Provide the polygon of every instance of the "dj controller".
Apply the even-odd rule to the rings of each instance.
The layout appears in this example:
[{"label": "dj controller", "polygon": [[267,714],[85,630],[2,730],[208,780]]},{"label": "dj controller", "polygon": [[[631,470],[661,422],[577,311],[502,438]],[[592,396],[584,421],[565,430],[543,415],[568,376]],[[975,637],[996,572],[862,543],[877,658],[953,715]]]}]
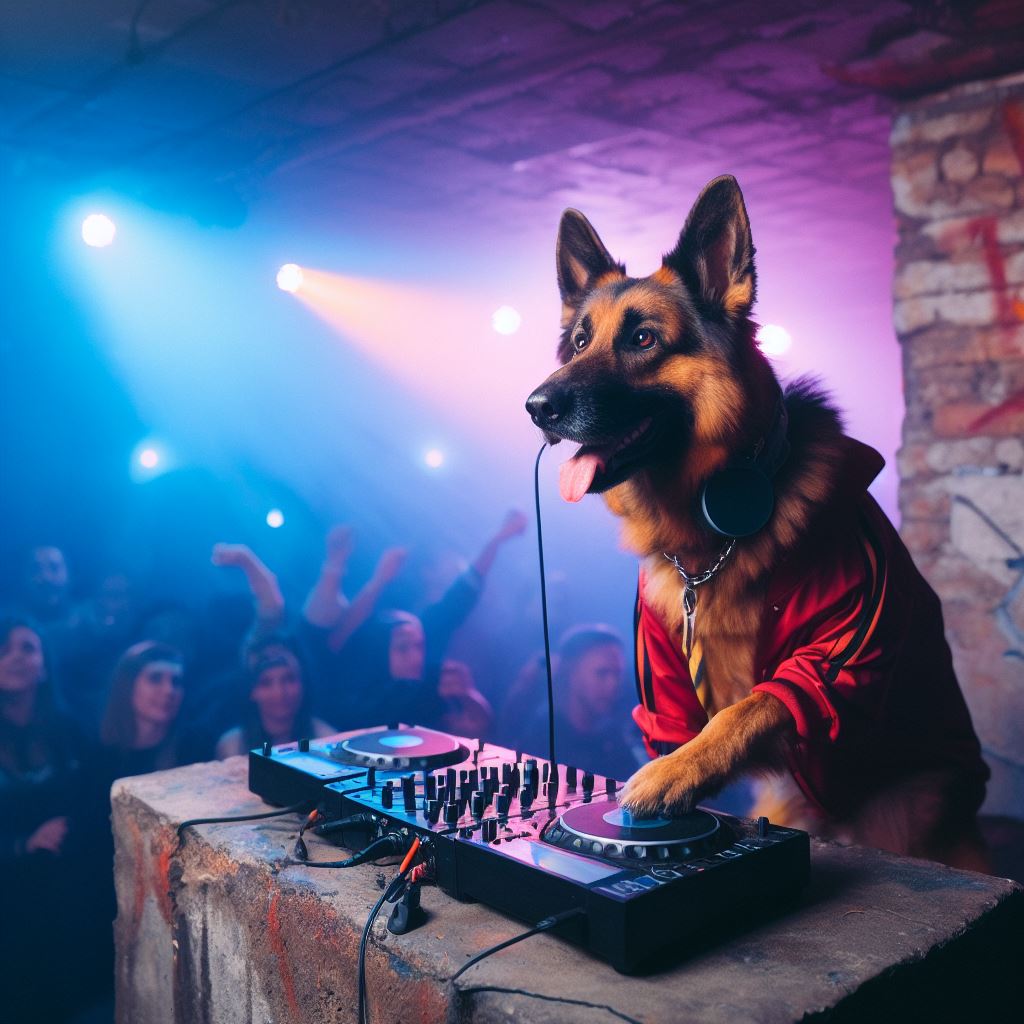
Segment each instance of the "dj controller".
[{"label": "dj controller", "polygon": [[[554,931],[625,972],[635,971],[657,954],[726,921],[752,917],[795,896],[809,878],[809,836],[803,832],[770,824],[764,817],[752,822],[700,808],[679,817],[635,818],[617,804],[618,781],[489,744],[415,726],[393,726],[254,750],[249,755],[249,789],[270,803],[285,806],[307,801],[318,806],[328,822],[369,812],[379,834],[396,831],[420,838],[441,889],[459,900],[476,900],[527,922],[577,910]],[[346,844],[358,832],[347,831]]]}]

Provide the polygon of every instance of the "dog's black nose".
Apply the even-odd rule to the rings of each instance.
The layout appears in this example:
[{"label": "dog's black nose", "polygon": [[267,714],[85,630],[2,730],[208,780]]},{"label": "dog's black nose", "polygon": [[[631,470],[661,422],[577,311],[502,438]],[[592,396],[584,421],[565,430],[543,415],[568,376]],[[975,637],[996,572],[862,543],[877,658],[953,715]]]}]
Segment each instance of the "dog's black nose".
[{"label": "dog's black nose", "polygon": [[532,393],[526,403],[526,408],[536,426],[545,429],[553,427],[566,413],[568,405],[567,393],[548,387],[542,386]]}]

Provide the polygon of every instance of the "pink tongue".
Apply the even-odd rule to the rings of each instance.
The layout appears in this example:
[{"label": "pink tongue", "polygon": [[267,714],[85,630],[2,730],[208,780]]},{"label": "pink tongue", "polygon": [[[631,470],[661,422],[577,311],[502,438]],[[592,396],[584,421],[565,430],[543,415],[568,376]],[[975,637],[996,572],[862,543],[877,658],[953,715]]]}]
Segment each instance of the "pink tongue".
[{"label": "pink tongue", "polygon": [[598,470],[604,468],[604,461],[598,453],[586,453],[582,452],[561,465],[559,483],[561,495],[565,501],[574,503],[580,501],[591,485]]}]

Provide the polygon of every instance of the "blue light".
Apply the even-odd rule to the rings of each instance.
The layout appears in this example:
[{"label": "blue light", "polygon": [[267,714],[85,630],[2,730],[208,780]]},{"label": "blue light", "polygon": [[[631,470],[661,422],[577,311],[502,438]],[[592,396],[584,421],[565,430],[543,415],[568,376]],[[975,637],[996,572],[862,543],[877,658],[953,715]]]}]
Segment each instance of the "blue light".
[{"label": "blue light", "polygon": [[283,526],[285,521],[284,516],[281,510],[276,508],[271,510],[267,513],[266,522],[269,527],[273,529],[277,529]]},{"label": "blue light", "polygon": [[147,438],[140,441],[132,451],[129,473],[132,480],[137,483],[145,482],[161,475],[172,469],[172,458],[164,444],[152,438]]}]

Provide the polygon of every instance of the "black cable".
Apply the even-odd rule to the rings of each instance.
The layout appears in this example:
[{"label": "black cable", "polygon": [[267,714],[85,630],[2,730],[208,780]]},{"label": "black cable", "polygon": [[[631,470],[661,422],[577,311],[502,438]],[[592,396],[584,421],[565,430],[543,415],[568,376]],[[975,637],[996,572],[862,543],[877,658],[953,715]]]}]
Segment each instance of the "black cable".
[{"label": "black cable", "polygon": [[235,816],[198,818],[185,820],[178,825],[177,832],[179,847],[184,842],[184,830],[190,827],[203,824],[213,824],[252,821],[272,818],[300,812],[309,808],[314,801],[307,799],[277,811]]},{"label": "black cable", "polygon": [[339,861],[319,862],[298,860],[293,863],[306,867],[315,868],[345,868],[358,865],[379,856],[387,854],[394,855],[402,852],[407,845],[407,838],[397,833],[389,833],[373,842],[350,858]]},{"label": "black cable", "polygon": [[[536,457],[534,475],[536,520],[541,592],[543,630],[547,683],[548,720],[549,742],[549,780],[552,784],[548,794],[557,793],[557,780],[550,776],[556,773],[554,707],[552,668],[549,630],[541,514],[539,482],[539,467],[542,454],[548,445],[543,443]],[[554,796],[549,796],[549,802],[553,807]]]},{"label": "black cable", "polygon": [[351,828],[362,827],[371,827],[377,823],[378,816],[370,812],[358,812],[336,820],[321,823],[313,827],[313,831],[319,836],[326,836],[338,831],[344,831]]},{"label": "black cable", "polygon": [[402,889],[402,884],[412,867],[410,863],[402,870],[396,876],[381,895],[372,908],[363,929],[359,946],[357,979],[358,995],[358,1009],[357,1020],[358,1024],[367,1024],[366,1005],[365,964],[366,949],[372,926],[384,903],[397,898]]},{"label": "black cable", "polygon": [[357,983],[358,987],[358,1011],[357,1018],[358,1024],[366,1024],[367,1019],[366,1014],[365,961],[366,948],[370,931],[375,920],[388,895],[388,890],[384,891],[374,905],[367,919],[362,933],[359,947]]},{"label": "black cable", "polygon": [[473,957],[452,976],[451,981],[455,981],[472,966],[493,954],[534,935],[550,930],[567,920],[586,913],[582,908],[574,908],[567,911],[544,918],[532,928],[520,934],[493,946],[485,950]]}]

